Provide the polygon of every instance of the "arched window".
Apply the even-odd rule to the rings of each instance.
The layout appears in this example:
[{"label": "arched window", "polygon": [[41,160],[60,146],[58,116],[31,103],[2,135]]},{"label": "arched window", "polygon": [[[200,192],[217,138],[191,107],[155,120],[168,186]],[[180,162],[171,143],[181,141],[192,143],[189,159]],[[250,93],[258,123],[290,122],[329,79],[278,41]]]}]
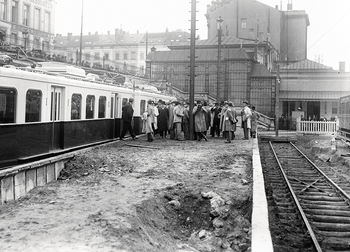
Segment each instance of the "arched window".
[{"label": "arched window", "polygon": [[99,103],[98,118],[105,118],[106,108],[106,97],[104,96],[100,96],[99,99]]},{"label": "arched window", "polygon": [[82,96],[83,95],[74,93],[73,95],[72,93],[71,104],[71,118],[72,120],[76,120],[81,119],[81,106]]},{"label": "arched window", "polygon": [[15,89],[9,88],[0,88],[0,123],[15,123],[15,118],[16,106],[15,108],[17,97],[17,93]]},{"label": "arched window", "polygon": [[26,96],[26,112],[25,121],[28,122],[37,122],[41,121],[41,110],[42,98],[42,94],[41,90],[28,90]]},{"label": "arched window", "polygon": [[95,100],[95,96],[93,95],[88,95],[86,99],[86,119],[93,119],[94,117]]}]

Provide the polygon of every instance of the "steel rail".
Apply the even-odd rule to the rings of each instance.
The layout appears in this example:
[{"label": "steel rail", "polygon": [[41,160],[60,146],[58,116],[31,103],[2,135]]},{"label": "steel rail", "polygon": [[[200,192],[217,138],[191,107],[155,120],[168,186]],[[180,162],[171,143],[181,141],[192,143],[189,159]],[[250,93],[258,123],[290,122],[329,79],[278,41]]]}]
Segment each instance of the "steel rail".
[{"label": "steel rail", "polygon": [[316,251],[320,252],[324,251],[321,248],[321,247],[311,226],[306,215],[303,210],[299,201],[292,188],[291,184],[290,184],[286,174],[285,173],[281,164],[273,147],[271,141],[269,141],[269,144],[272,151],[279,166],[281,172],[287,185],[289,190],[298,209],[306,226],[312,240],[314,244]]},{"label": "steel rail", "polygon": [[336,184],[315,164],[303,153],[292,143],[289,143],[309,162],[321,175],[323,175],[326,179],[326,180],[344,196],[348,201],[348,204],[350,201],[350,196]]}]

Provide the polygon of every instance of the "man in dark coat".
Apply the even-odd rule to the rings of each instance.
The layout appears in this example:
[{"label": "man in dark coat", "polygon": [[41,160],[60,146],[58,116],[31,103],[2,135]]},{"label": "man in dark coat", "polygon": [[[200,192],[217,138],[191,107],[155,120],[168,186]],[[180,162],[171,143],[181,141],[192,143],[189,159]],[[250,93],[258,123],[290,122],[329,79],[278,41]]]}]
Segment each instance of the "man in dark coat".
[{"label": "man in dark coat", "polygon": [[220,136],[220,121],[221,109],[218,102],[215,102],[215,106],[212,108],[211,109],[212,114],[213,118],[213,127],[211,129],[211,136],[214,137],[216,132],[216,134],[219,138]]},{"label": "man in dark coat", "polygon": [[133,98],[129,98],[129,102],[125,104],[122,108],[122,113],[123,127],[122,132],[120,138],[120,140],[125,140],[124,138],[127,131],[128,130],[134,141],[137,138],[132,127],[131,123],[133,119],[133,115],[134,111],[132,105],[134,101],[134,99]]},{"label": "man in dark coat", "polygon": [[168,107],[167,109],[164,101],[162,101],[158,109],[159,114],[158,119],[158,127],[159,133],[162,138],[166,138],[168,129],[169,112]]}]

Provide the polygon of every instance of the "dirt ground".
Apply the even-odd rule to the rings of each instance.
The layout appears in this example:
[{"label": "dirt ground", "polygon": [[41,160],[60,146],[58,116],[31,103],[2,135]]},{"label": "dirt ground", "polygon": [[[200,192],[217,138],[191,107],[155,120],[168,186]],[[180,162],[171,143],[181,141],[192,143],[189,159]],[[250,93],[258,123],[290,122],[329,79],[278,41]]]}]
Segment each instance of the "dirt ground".
[{"label": "dirt ground", "polygon": [[251,141],[243,141],[240,128],[232,144],[225,144],[224,139],[210,138],[206,141],[178,141],[157,138],[153,143],[147,143],[145,137],[132,141],[118,142],[81,153],[69,162],[62,172],[59,180],[34,189],[26,196],[17,201],[0,206],[0,231],[1,251],[10,252],[22,251],[97,252],[101,251],[136,252],[163,252],[174,251],[178,252],[215,251],[250,251],[251,237],[252,175],[252,148]]}]

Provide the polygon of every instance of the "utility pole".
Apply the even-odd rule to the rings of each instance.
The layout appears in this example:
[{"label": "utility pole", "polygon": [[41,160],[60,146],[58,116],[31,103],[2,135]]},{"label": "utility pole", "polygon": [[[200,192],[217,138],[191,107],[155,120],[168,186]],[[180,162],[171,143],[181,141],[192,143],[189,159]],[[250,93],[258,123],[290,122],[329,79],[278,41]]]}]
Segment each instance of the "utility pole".
[{"label": "utility pole", "polygon": [[79,64],[81,67],[82,63],[82,46],[83,42],[82,44],[83,32],[83,12],[84,0],[82,0],[82,6],[81,21],[81,27],[80,42],[80,47],[79,60]]},{"label": "utility pole", "polygon": [[189,103],[189,130],[190,140],[193,140],[194,122],[193,114],[194,102],[194,94],[195,74],[195,45],[196,35],[195,37],[196,29],[196,0],[191,0],[191,24],[190,55],[190,82]]},{"label": "utility pole", "polygon": [[220,88],[221,68],[221,43],[222,29],[222,25],[221,25],[223,21],[220,16],[217,20],[217,24],[218,40],[218,57],[217,74],[217,96],[216,98],[218,102],[220,97],[220,91],[219,93]]},{"label": "utility pole", "polygon": [[281,80],[280,77],[280,65],[278,61],[277,66],[276,82],[275,91],[275,103],[276,101],[275,108],[275,133],[276,137],[278,137],[279,117],[278,115],[279,111],[279,93]]}]

